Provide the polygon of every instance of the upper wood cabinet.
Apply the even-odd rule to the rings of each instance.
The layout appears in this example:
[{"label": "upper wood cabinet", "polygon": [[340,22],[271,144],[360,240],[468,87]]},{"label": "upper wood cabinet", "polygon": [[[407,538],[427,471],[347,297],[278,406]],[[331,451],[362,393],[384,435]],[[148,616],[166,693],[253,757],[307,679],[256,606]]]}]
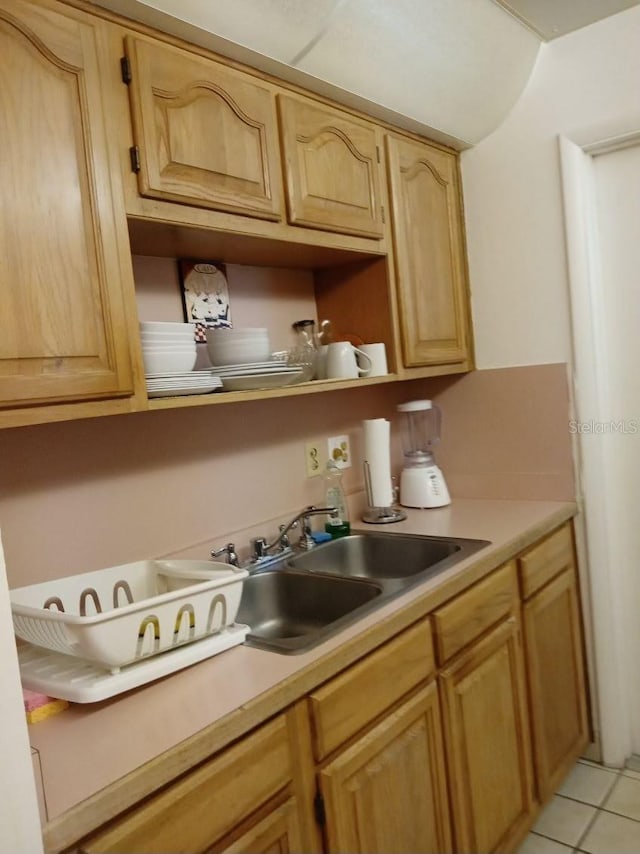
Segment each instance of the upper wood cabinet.
[{"label": "upper wood cabinet", "polygon": [[59,7],[60,11],[21,0],[0,0],[0,132],[2,139],[0,181],[3,203],[0,212],[0,407],[13,407],[119,397],[132,394],[132,373],[124,316],[123,285],[131,261],[122,254],[127,236],[123,209],[117,208],[112,191],[97,51],[100,22]]},{"label": "upper wood cabinet", "polygon": [[278,95],[278,108],[284,165],[288,220],[293,224],[366,237],[379,238],[383,236],[383,217],[379,170],[380,152],[376,127],[345,113],[301,99]]},{"label": "upper wood cabinet", "polygon": [[270,86],[238,70],[173,47],[129,36],[125,40],[126,55],[130,64],[131,79],[129,85],[134,137],[139,153],[138,191],[144,196],[275,220],[280,219],[280,175],[274,97]]},{"label": "upper wood cabinet", "polygon": [[398,292],[404,363],[406,367],[413,367],[461,362],[469,357],[469,316],[462,216],[456,156],[427,144],[389,134],[386,139]]}]

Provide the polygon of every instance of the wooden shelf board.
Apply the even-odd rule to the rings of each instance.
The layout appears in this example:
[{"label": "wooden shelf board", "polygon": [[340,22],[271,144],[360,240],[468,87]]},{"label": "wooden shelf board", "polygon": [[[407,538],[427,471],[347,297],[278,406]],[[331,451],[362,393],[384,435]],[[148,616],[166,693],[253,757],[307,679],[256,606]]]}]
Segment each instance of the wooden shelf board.
[{"label": "wooden shelf board", "polygon": [[257,389],[245,391],[229,392],[219,391],[202,395],[192,395],[149,399],[149,410],[180,408],[194,406],[202,406],[287,397],[375,385],[396,381],[400,378],[395,374],[388,374],[384,376],[344,380],[332,380],[312,381],[292,386],[272,389]]},{"label": "wooden shelf board", "polygon": [[[386,253],[372,245],[370,251],[361,251],[345,246],[314,243],[312,238],[319,239],[315,233],[301,229],[297,241],[281,239],[249,233],[226,232],[210,228],[201,228],[174,223],[135,218],[130,216],[128,222],[132,254],[179,258],[210,258],[225,262],[249,265],[306,269],[320,269],[338,266],[365,259],[385,257]],[[348,244],[349,238],[331,235],[330,242],[343,241]]]}]

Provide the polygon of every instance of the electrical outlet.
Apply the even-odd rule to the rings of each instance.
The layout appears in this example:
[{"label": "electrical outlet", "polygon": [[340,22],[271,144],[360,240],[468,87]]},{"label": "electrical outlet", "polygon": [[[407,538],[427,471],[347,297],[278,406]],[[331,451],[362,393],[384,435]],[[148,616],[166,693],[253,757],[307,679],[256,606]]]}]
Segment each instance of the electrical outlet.
[{"label": "electrical outlet", "polygon": [[339,469],[345,469],[351,467],[351,455],[349,438],[348,434],[335,437],[332,437],[327,440],[328,459],[331,459]]},{"label": "electrical outlet", "polygon": [[305,447],[306,473],[308,478],[322,474],[326,464],[326,458],[322,452],[322,442],[318,440],[306,442]]}]

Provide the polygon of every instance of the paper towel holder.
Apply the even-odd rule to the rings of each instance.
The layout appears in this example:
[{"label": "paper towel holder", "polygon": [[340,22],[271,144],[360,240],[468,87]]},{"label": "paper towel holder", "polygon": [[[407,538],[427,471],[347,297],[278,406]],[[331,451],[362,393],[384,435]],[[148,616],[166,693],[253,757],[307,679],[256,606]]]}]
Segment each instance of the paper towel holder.
[{"label": "paper towel holder", "polygon": [[373,505],[370,468],[369,462],[366,459],[363,464],[368,509],[362,516],[362,521],[371,524],[386,524],[401,521],[407,519],[407,514],[395,507],[381,507]]}]

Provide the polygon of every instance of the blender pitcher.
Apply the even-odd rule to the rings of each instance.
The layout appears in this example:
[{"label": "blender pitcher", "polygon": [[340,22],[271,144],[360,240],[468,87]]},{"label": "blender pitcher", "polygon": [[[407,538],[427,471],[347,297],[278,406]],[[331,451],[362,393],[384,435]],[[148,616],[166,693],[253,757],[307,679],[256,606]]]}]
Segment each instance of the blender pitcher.
[{"label": "blender pitcher", "polygon": [[440,408],[429,400],[417,400],[398,405],[397,409],[404,415],[402,437],[405,464],[400,476],[400,505],[417,508],[432,508],[448,505],[451,501],[445,480],[441,471],[434,460],[433,446],[440,440],[441,414]]}]

